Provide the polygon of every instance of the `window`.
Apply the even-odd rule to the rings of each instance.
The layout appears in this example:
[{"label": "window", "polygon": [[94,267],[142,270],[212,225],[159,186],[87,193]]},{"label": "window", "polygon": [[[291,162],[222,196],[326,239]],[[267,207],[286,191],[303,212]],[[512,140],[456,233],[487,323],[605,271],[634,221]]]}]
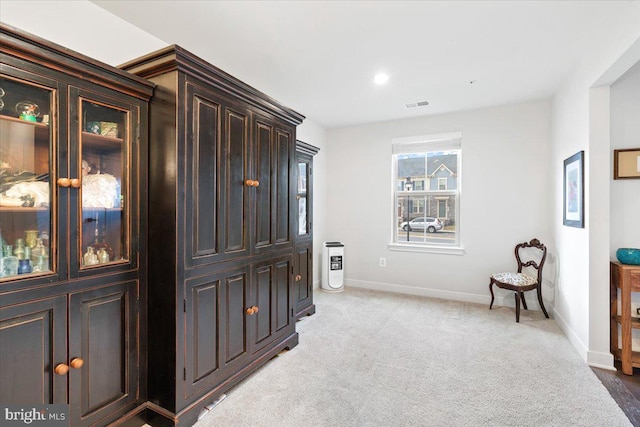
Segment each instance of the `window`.
[{"label": "window", "polygon": [[438,190],[447,190],[447,178],[438,178]]},{"label": "window", "polygon": [[445,134],[393,139],[392,144],[392,166],[394,179],[392,241],[389,247],[394,250],[408,250],[462,254],[459,225],[460,211],[461,165],[461,133]]}]

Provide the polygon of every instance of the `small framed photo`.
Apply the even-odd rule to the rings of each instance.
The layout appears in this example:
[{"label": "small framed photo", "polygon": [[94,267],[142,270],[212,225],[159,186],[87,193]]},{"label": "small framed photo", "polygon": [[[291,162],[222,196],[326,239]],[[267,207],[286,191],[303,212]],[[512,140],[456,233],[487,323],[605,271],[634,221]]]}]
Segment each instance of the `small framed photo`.
[{"label": "small framed photo", "polygon": [[614,179],[640,179],[640,148],[634,148],[630,149],[622,149],[614,150]]},{"label": "small framed photo", "polygon": [[563,225],[578,228],[584,228],[584,152],[581,151],[564,160],[564,184]]}]

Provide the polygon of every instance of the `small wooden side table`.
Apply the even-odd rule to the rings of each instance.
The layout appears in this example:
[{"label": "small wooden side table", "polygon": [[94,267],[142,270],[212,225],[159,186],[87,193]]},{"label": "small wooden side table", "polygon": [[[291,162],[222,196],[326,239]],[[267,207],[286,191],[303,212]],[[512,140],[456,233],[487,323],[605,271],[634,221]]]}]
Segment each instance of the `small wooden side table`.
[{"label": "small wooden side table", "polygon": [[[610,309],[611,317],[610,350],[616,360],[621,360],[623,374],[633,375],[633,367],[640,367],[640,352],[632,352],[632,329],[640,329],[640,319],[631,317],[631,292],[640,292],[640,266],[628,265],[613,261],[610,265]],[[621,308],[621,312],[619,316],[617,311],[618,290],[620,290]],[[621,348],[618,347],[618,325],[621,325]]]}]

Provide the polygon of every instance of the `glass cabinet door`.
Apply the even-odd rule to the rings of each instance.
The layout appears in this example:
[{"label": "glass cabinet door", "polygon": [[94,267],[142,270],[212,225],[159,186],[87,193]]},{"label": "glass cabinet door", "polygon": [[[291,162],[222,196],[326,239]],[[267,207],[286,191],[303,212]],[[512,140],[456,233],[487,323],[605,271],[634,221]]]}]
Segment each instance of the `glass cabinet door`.
[{"label": "glass cabinet door", "polygon": [[53,132],[50,125],[55,114],[53,110],[55,90],[0,74],[0,281],[47,273],[51,273],[55,269],[53,242],[55,243],[52,210],[55,205],[55,193],[51,184],[52,147],[52,138]]},{"label": "glass cabinet door", "polygon": [[307,185],[309,180],[309,163],[304,161],[298,161],[298,187],[297,191],[298,209],[298,235],[300,236],[309,234],[309,212],[308,189]]},{"label": "glass cabinet door", "polygon": [[128,196],[130,144],[129,128],[130,112],[125,109],[112,106],[101,102],[79,97],[79,113],[81,124],[79,131],[79,147],[75,174],[80,178],[74,184],[79,186],[80,194],[76,203],[80,206],[79,215],[81,219],[78,254],[80,269],[85,269],[127,262],[130,256],[129,245],[129,207]]}]

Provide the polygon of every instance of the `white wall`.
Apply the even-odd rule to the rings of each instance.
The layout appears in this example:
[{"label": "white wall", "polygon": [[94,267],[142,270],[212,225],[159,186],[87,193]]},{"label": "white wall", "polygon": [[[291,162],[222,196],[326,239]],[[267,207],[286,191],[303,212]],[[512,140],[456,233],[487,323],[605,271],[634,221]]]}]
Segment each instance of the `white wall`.
[{"label": "white wall", "polygon": [[119,18],[94,4],[87,1],[53,1],[1,0],[0,5],[0,20],[5,23],[106,63],[115,66],[166,46],[168,44]]},{"label": "white wall", "polygon": [[[640,61],[635,66],[611,86],[611,149],[640,148]],[[611,180],[611,257],[615,258],[616,249],[622,247],[640,247],[640,180]]]},{"label": "white wall", "polygon": [[[609,350],[609,316],[608,289],[610,252],[609,209],[611,165],[609,129],[609,81],[601,78],[610,70],[635,63],[639,58],[629,63],[629,58],[621,59],[627,50],[640,37],[640,4],[634,4],[629,10],[629,14],[616,25],[615,31],[610,32],[593,46],[592,55],[576,67],[554,97],[552,105],[552,132],[551,171],[553,186],[552,228],[559,259],[558,268],[559,275],[555,298],[555,318],[581,356],[591,365],[612,368],[613,360]],[[562,226],[563,181],[562,168],[563,160],[581,150],[585,151],[585,207],[586,217],[584,230]],[[633,49],[633,55],[640,53],[640,49]],[[603,87],[593,87],[596,82]]]},{"label": "white wall", "polygon": [[[355,286],[484,303],[491,301],[488,286],[490,273],[514,269],[516,265],[513,253],[514,244],[536,237],[546,244],[550,241],[549,210],[549,134],[550,104],[547,100],[527,103],[336,129],[327,131],[329,171],[327,177],[328,221],[326,239],[343,241],[345,245],[345,282],[347,286]],[[389,251],[392,209],[391,182],[391,140],[394,138],[462,131],[462,189],[460,231],[466,255],[453,255]],[[547,303],[552,302],[555,271],[553,249],[550,244],[550,254],[545,276],[549,280],[543,294]],[[379,267],[379,257],[387,257],[387,267]],[[513,305],[513,298],[508,298],[507,304]]]},{"label": "white wall", "polygon": [[[640,61],[611,86],[611,150],[629,148],[640,148]],[[611,259],[615,259],[615,251],[622,247],[631,247],[640,248],[640,184],[640,180],[614,180],[610,177],[610,189],[611,199],[610,203],[611,215],[610,227],[611,233],[610,255]],[[640,351],[640,330],[632,330],[634,351]],[[635,308],[640,307],[640,294],[632,293],[632,300],[633,314],[636,315]]]}]

